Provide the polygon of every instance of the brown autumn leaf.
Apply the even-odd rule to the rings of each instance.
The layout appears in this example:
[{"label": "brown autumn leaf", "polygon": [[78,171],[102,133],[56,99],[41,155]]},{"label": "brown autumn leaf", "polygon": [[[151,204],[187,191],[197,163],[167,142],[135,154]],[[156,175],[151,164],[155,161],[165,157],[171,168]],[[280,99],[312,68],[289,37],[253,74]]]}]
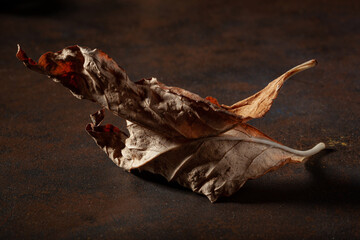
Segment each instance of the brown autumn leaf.
[{"label": "brown autumn leaf", "polygon": [[169,181],[176,181],[180,184],[206,196],[213,202],[221,196],[230,196],[240,188],[247,180],[256,178],[289,162],[300,162],[325,148],[324,144],[320,143],[308,151],[300,151],[289,148],[272,139],[246,123],[250,119],[263,117],[270,108],[284,82],[291,76],[316,64],[315,60],[308,61],[290,70],[270,83],[264,89],[250,97],[231,106],[220,105],[214,97],[204,98],[180,88],[166,86],[154,78],[144,79],[134,83],[130,81],[125,71],[103,52],[73,45],[55,53],[49,52],[41,56],[38,63],[27,57],[24,51],[19,47],[17,57],[30,69],[47,75],[71,90],[74,96],[80,99],[86,99],[99,103],[101,107],[108,109],[115,114],[127,120],[127,125],[130,135],[122,132],[112,124],[100,125],[105,112],[101,110],[91,116],[92,123],[88,124],[86,130],[98,144],[117,165],[128,171],[135,169],[143,170],[162,175]]}]

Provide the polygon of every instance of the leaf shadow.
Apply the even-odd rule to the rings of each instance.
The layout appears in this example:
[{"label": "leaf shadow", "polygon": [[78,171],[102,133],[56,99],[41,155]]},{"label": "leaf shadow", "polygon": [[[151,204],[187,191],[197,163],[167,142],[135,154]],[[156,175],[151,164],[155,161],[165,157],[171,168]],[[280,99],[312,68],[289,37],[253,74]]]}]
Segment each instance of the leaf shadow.
[{"label": "leaf shadow", "polygon": [[151,173],[146,171],[141,171],[137,169],[133,169],[132,168],[131,173],[140,178],[146,181],[161,185],[162,186],[187,192],[191,193],[192,191],[182,186],[176,182],[174,181],[168,182],[162,175],[156,174]]},{"label": "leaf shadow", "polygon": [[[250,180],[237,192],[233,195],[229,197],[222,197],[215,203],[231,203],[252,204],[278,202],[279,203],[283,202],[286,203],[290,202],[308,204],[316,203],[327,204],[350,204],[355,205],[360,204],[360,183],[349,179],[345,182],[344,178],[339,179],[339,177],[330,175],[324,171],[322,160],[324,157],[336,151],[335,149],[326,149],[305,161],[305,168],[311,173],[312,181],[307,183],[291,183],[285,182],[279,183]],[[193,194],[190,190],[182,186],[175,182],[168,182],[165,178],[160,175],[154,174],[144,171],[134,170],[132,173],[143,180],[155,183],[160,185],[166,187],[182,191],[189,194]]]},{"label": "leaf shadow", "polygon": [[262,183],[254,181],[248,181],[242,189],[241,189],[231,197],[227,198],[221,198],[219,202],[253,203],[288,202],[310,204],[314,203],[329,204],[347,204],[356,205],[360,204],[360,186],[359,181],[346,178],[346,176],[332,175],[326,172],[322,163],[323,157],[337,151],[334,149],[326,149],[312,157],[305,163],[305,167],[310,173],[312,177],[312,181],[305,183],[286,183],[286,182],[277,184],[267,183]]}]

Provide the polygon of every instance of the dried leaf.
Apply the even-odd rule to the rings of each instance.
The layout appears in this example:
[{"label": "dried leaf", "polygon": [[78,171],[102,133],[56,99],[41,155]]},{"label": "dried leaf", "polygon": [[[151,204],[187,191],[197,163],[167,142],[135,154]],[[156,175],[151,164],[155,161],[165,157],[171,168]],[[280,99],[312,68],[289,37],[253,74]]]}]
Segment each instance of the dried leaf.
[{"label": "dried leaf", "polygon": [[96,49],[92,50],[78,46],[72,46],[55,53],[50,52],[42,55],[37,63],[28,57],[19,46],[17,56],[28,68],[47,75],[68,88],[78,98],[98,102],[102,108],[107,108],[115,114],[126,119],[129,136],[110,124],[100,125],[104,117],[104,111],[101,110],[91,116],[92,121],[85,129],[116,164],[126,170],[139,169],[162,175],[169,181],[176,181],[180,184],[206,196],[213,202],[221,196],[229,196],[238,190],[247,180],[256,178],[289,162],[300,162],[325,148],[324,144],[320,143],[308,151],[300,151],[289,148],[277,142],[246,123],[249,119],[261,117],[268,111],[286,79],[298,72],[315,65],[315,60],[311,60],[292,69],[272,82],[260,92],[231,106],[220,105],[214,97],[204,98],[180,88],[166,86],[153,78],[131,82],[124,70],[102,51]]}]

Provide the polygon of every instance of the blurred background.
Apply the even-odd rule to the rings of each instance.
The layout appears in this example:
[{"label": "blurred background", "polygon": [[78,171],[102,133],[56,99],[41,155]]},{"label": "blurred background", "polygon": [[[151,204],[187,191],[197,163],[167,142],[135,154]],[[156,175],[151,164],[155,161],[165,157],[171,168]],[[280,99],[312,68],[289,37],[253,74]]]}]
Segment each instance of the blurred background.
[{"label": "blurred background", "polygon": [[[289,239],[360,239],[360,167],[359,158],[360,96],[359,53],[360,31],[360,3],[356,1],[230,1],[189,1],[139,0],[131,1],[111,0],[99,1],[41,0],[27,1],[16,0],[3,3],[0,12],[0,79],[1,83],[0,94],[0,239]],[[90,102],[77,100],[64,88],[45,77],[26,69],[15,57],[17,42],[35,60],[46,51],[57,51],[69,45],[80,45],[103,50],[125,69],[133,81],[153,76],[167,85],[181,87],[203,96],[214,96],[221,103],[229,105],[249,96],[261,89],[269,82],[296,65],[314,58],[319,62],[318,66],[293,77],[284,86],[269,113],[262,119],[249,122],[273,138],[293,148],[306,149],[321,141],[325,142],[329,149],[301,164],[291,164],[248,183],[235,195],[212,204],[204,197],[150,174],[129,174],[114,165],[83,129],[89,121],[88,115],[98,110],[98,106]],[[123,128],[123,121],[108,114],[105,120]]]}]

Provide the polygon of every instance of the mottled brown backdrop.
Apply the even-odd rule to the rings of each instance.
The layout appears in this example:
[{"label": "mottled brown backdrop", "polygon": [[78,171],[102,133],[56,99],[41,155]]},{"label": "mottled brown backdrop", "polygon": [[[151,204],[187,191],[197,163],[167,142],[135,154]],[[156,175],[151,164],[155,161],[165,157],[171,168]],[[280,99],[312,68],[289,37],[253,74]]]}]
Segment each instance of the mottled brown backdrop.
[{"label": "mottled brown backdrop", "polygon": [[[351,239],[360,238],[360,129],[360,16],[360,5],[358,1],[164,1],[159,0],[143,1],[105,1],[35,0],[31,1],[13,0],[1,6],[0,15],[0,98],[0,239],[7,239]],[[21,44],[30,56],[36,59],[45,51],[57,51],[66,46],[76,44],[104,50],[122,66],[133,80],[154,76],[164,83],[188,89],[204,97],[210,95],[218,98],[221,103],[231,104],[250,95],[290,68],[314,57],[320,62],[317,67],[297,75],[286,83],[271,110],[265,118],[249,122],[276,139],[291,147],[305,149],[323,140],[332,150],[327,150],[303,164],[288,165],[259,179],[250,181],[235,195],[212,204],[204,197],[150,174],[130,174],[115,166],[97,146],[84,130],[89,120],[88,115],[99,109],[94,103],[76,100],[66,89],[43,76],[26,69],[15,57],[17,43]],[[108,115],[107,120],[120,125],[124,122]]]}]

